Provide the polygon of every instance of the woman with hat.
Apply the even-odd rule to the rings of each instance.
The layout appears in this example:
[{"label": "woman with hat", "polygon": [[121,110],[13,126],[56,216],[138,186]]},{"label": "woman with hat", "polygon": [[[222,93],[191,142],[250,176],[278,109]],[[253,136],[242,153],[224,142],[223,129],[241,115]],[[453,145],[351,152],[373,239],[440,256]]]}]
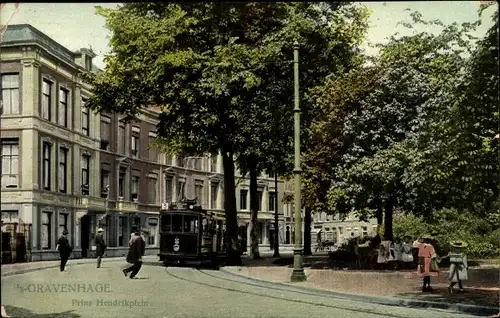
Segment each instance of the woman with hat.
[{"label": "woman with hat", "polygon": [[450,261],[450,265],[449,276],[450,284],[448,290],[450,294],[453,292],[453,287],[458,283],[460,291],[464,291],[462,281],[468,279],[468,268],[467,257],[465,251],[467,245],[465,242],[458,240],[450,242],[451,248],[449,254],[445,257],[448,257]]},{"label": "woman with hat", "polygon": [[419,249],[418,256],[418,260],[417,275],[423,277],[423,287],[422,291],[425,292],[432,291],[430,284],[430,276],[437,276],[439,272],[437,265],[437,255],[434,248],[431,243],[432,239],[431,235],[424,235],[421,240],[418,240],[413,243],[413,247]]}]

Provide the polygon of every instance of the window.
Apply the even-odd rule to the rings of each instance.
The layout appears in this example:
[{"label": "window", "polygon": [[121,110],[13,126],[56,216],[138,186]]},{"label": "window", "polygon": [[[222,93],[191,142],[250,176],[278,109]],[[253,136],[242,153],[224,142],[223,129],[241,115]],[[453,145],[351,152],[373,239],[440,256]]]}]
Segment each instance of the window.
[{"label": "window", "polygon": [[101,196],[103,198],[107,198],[109,193],[109,188],[110,172],[106,170],[101,170],[100,182]]},{"label": "window", "polygon": [[[131,196],[132,200],[138,199],[139,188],[139,184],[140,180],[139,176],[132,176],[131,189]],[[141,172],[134,172],[138,174]]]},{"label": "window", "polygon": [[82,133],[87,136],[90,136],[90,129],[89,131],[90,123],[90,111],[89,107],[86,106],[87,101],[86,99],[82,99]]},{"label": "window", "polygon": [[43,145],[43,156],[42,177],[42,185],[44,190],[50,190],[51,188],[51,154],[52,146],[49,142],[44,142]]},{"label": "window", "polygon": [[185,185],[184,181],[179,181],[178,184],[177,190],[179,195],[178,200],[185,197]]},{"label": "window", "polygon": [[368,236],[368,228],[364,226],[362,228],[362,237],[364,237]]},{"label": "window", "polygon": [[198,181],[195,185],[195,196],[198,204],[203,206],[204,201],[203,198],[203,182]]},{"label": "window", "polygon": [[240,190],[240,210],[247,210],[247,202],[248,190],[244,189],[246,190],[241,189],[243,190]]},{"label": "window", "polygon": [[64,148],[65,147],[60,147],[59,150],[59,163],[58,176],[58,180],[59,192],[63,193],[67,193],[67,167],[68,153],[68,149]]},{"label": "window", "polygon": [[42,212],[41,233],[41,248],[44,249],[50,249],[51,247],[52,240],[51,233],[52,213],[50,212]]},{"label": "window", "polygon": [[125,242],[126,236],[125,231],[126,217],[119,216],[118,233],[118,246],[125,246]]},{"label": "window", "polygon": [[1,188],[18,188],[19,160],[19,146],[18,139],[3,139],[1,142],[2,146],[1,161],[2,165],[1,180]]},{"label": "window", "polygon": [[170,232],[171,230],[171,215],[162,215],[161,218],[161,229],[159,229],[163,232]]},{"label": "window", "polygon": [[68,90],[64,88],[60,88],[59,93],[59,98],[58,119],[58,124],[65,127],[68,127],[68,108],[69,96],[69,92]]},{"label": "window", "polygon": [[262,209],[262,198],[263,192],[261,191],[257,191],[257,211],[261,211]]},{"label": "window", "polygon": [[100,132],[101,136],[100,149],[103,150],[110,151],[109,147],[111,138],[111,118],[107,117],[108,116],[101,115],[100,126]]},{"label": "window", "polygon": [[200,158],[195,158],[191,159],[192,161],[192,168],[195,170],[202,170],[202,159]]},{"label": "window", "polygon": [[274,171],[270,171],[272,172],[269,172],[268,176],[270,177],[268,178],[275,178],[275,174]]},{"label": "window", "polygon": [[5,223],[13,223],[18,222],[19,214],[20,213],[16,210],[2,210],[1,213],[1,220]]},{"label": "window", "polygon": [[275,211],[275,196],[276,198],[275,192],[269,192],[269,207],[268,211]]},{"label": "window", "polygon": [[217,208],[218,184],[216,183],[212,183],[211,186],[211,208],[213,209],[217,209],[218,207]]},{"label": "window", "polygon": [[213,172],[217,172],[217,155],[212,155],[211,158],[211,166],[210,171]]},{"label": "window", "polygon": [[53,83],[50,81],[46,79],[43,80],[42,91],[42,118],[50,121],[51,119],[51,111],[52,93],[52,89]]},{"label": "window", "polygon": [[185,159],[182,155],[177,155],[177,166],[182,167],[184,167]]},{"label": "window", "polygon": [[63,232],[63,231],[68,229],[68,214],[59,213],[59,236],[61,236]]},{"label": "window", "polygon": [[119,182],[119,198],[123,199],[124,197],[125,189],[125,185],[124,180],[125,182],[125,177],[126,173],[124,169],[120,169],[118,184]]},{"label": "window", "polygon": [[197,218],[196,216],[184,215],[183,220],[183,232],[186,233],[197,233],[197,227],[198,223]]},{"label": "window", "polygon": [[182,220],[183,222],[183,216],[181,215],[174,215],[176,214],[172,215],[172,232],[181,232],[183,227]]},{"label": "window", "polygon": [[90,156],[86,155],[82,155],[81,158],[81,179],[82,191],[82,195],[88,195],[89,193],[90,179],[89,171],[90,165]]},{"label": "window", "polygon": [[165,185],[166,202],[171,203],[173,199],[173,180],[170,178],[166,178]]},{"label": "window", "polygon": [[156,244],[156,239],[155,241],[156,236],[157,226],[155,225],[150,225],[150,232],[148,236],[148,245],[153,246]]},{"label": "window", "polygon": [[135,127],[132,127],[132,132],[131,147],[132,155],[134,156],[138,156],[140,148],[139,142],[140,140],[140,132],[139,128]]},{"label": "window", "polygon": [[159,161],[158,160],[158,150],[156,146],[154,146],[154,143],[156,139],[156,134],[150,131],[148,139],[149,145],[149,160],[155,162]]},{"label": "window", "polygon": [[165,154],[166,161],[165,164],[169,166],[172,166],[172,156],[168,154]]},{"label": "window", "polygon": [[20,113],[20,99],[19,78],[19,74],[1,74],[2,86],[3,114],[7,115],[18,114]]},{"label": "window", "polygon": [[118,142],[119,152],[121,154],[125,154],[126,144],[126,135],[125,126],[124,124],[120,124],[119,127],[119,144]]},{"label": "window", "polygon": [[150,196],[149,198],[149,202],[152,204],[156,204],[157,202],[157,183],[158,175],[156,174],[151,174],[148,179],[148,183],[149,191],[148,191]]}]

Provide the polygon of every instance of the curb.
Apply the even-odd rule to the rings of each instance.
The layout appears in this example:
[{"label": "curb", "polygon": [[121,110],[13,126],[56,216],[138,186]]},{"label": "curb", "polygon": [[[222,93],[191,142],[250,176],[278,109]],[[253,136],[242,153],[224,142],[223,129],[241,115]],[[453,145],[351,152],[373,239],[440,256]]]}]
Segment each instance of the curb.
[{"label": "curb", "polygon": [[[57,264],[49,265],[38,267],[15,270],[11,272],[5,273],[1,273],[1,277],[7,277],[11,276],[24,274],[32,272],[44,270],[48,269],[59,268],[60,264],[58,262]],[[71,262],[67,265],[78,265],[91,264],[96,262],[96,259],[90,259],[80,260],[76,259],[76,261]],[[121,261],[126,262],[124,257],[120,257],[118,258],[109,258],[107,259],[103,258],[104,263],[105,262],[119,262]],[[22,263],[25,264],[27,263]]]},{"label": "curb", "polygon": [[499,309],[494,307],[489,307],[473,305],[437,302],[394,297],[359,295],[323,290],[308,287],[296,286],[286,283],[272,282],[247,276],[223,268],[219,268],[221,272],[234,276],[269,285],[286,287],[288,290],[295,291],[307,292],[312,295],[321,296],[357,301],[382,305],[415,308],[436,309],[449,311],[469,314],[479,316],[489,316],[497,314]]}]

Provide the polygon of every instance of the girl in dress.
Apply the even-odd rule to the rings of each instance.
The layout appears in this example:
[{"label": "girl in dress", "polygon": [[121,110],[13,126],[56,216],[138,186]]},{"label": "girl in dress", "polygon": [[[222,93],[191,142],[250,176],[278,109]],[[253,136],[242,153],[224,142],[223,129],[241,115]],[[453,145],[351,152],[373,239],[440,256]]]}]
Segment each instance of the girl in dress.
[{"label": "girl in dress", "polygon": [[461,282],[468,279],[468,268],[467,257],[465,251],[467,244],[461,241],[455,241],[451,243],[451,249],[449,253],[446,257],[450,259],[449,279],[450,283],[448,290],[450,294],[453,292],[453,287],[458,283],[460,291],[464,290]]},{"label": "girl in dress", "polygon": [[402,245],[402,260],[404,268],[407,269],[412,268],[414,260],[413,255],[413,246],[411,242],[411,237],[407,236],[406,236]]},{"label": "girl in dress", "polygon": [[430,284],[430,276],[438,276],[439,272],[437,265],[438,257],[436,253],[434,248],[431,243],[432,238],[429,236],[425,236],[420,240],[414,241],[412,246],[419,249],[418,256],[418,260],[417,275],[423,277],[423,285],[422,292],[427,292],[432,291]]}]

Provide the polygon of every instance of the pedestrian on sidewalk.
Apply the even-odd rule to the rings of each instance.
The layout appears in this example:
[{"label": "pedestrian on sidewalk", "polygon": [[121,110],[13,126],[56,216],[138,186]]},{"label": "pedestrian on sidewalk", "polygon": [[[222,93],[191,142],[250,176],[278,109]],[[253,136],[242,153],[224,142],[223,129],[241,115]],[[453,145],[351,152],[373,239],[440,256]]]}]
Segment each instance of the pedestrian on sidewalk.
[{"label": "pedestrian on sidewalk", "polygon": [[56,250],[58,250],[60,255],[60,270],[62,273],[65,269],[65,267],[73,249],[72,248],[67,238],[68,233],[69,232],[65,229],[62,234],[57,243]]},{"label": "pedestrian on sidewalk", "polygon": [[446,257],[449,257],[450,263],[449,276],[450,284],[448,290],[450,294],[453,292],[453,287],[458,283],[460,291],[464,290],[462,283],[463,280],[468,280],[468,268],[467,257],[465,251],[467,244],[462,241],[454,241],[450,243],[451,249],[449,253]]},{"label": "pedestrian on sidewalk", "polygon": [[132,228],[133,234],[130,240],[129,245],[129,251],[127,255],[126,261],[133,265],[123,270],[124,275],[127,276],[131,271],[130,278],[133,279],[137,274],[142,266],[142,258],[145,253],[145,242],[139,232],[137,228]]},{"label": "pedestrian on sidewalk", "polygon": [[378,248],[378,253],[377,262],[379,265],[381,269],[385,269],[387,266],[389,258],[389,250],[387,245],[385,244],[388,244],[388,241],[382,241]]},{"label": "pedestrian on sidewalk", "polygon": [[402,247],[403,249],[403,245],[400,238],[396,238],[394,241],[394,242],[391,247],[392,250],[394,254],[394,258],[397,268],[397,269],[401,269],[403,264],[402,256],[403,252]]},{"label": "pedestrian on sidewalk", "polygon": [[414,241],[413,246],[419,250],[418,255],[418,260],[417,275],[423,277],[423,285],[422,292],[428,292],[432,291],[430,283],[430,276],[438,276],[439,270],[437,263],[438,257],[432,244],[431,245],[432,237],[428,235],[425,235],[419,240]]},{"label": "pedestrian on sidewalk", "polygon": [[100,268],[102,260],[102,258],[104,255],[105,250],[107,246],[106,245],[103,236],[104,231],[101,227],[97,230],[97,234],[95,238],[96,251],[97,261],[97,268]]},{"label": "pedestrian on sidewalk", "polygon": [[402,266],[406,269],[408,269],[412,268],[414,260],[413,255],[413,247],[411,241],[411,237],[409,236],[405,236],[404,241],[402,245],[402,261],[404,265]]}]

